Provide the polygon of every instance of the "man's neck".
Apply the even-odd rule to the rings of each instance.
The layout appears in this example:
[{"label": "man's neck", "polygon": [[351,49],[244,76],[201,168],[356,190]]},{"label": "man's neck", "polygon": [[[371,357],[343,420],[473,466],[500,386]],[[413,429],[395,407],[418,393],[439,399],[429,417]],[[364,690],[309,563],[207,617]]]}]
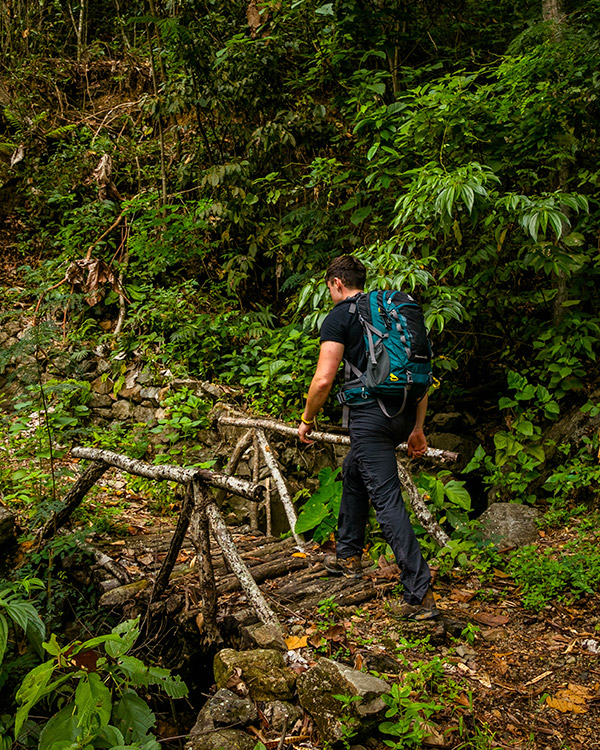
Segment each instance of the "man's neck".
[{"label": "man's neck", "polygon": [[344,288],[343,292],[343,296],[342,299],[344,300],[350,297],[356,296],[357,294],[362,293],[363,290],[359,289],[348,289]]}]

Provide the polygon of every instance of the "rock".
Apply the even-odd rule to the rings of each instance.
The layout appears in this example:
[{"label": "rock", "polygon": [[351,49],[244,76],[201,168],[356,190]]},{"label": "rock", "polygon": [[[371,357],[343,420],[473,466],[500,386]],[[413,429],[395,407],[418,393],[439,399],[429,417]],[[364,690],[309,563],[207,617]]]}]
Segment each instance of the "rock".
[{"label": "rock", "polygon": [[39,373],[37,365],[29,364],[23,364],[20,360],[16,376],[20,382],[26,385],[31,385],[38,382],[39,378]]},{"label": "rock", "polygon": [[283,732],[285,727],[286,734],[290,734],[295,724],[303,718],[303,711],[296,705],[283,701],[278,700],[276,701],[268,702],[263,706],[262,713],[272,729],[278,732]]},{"label": "rock", "polygon": [[88,405],[93,409],[102,408],[111,408],[113,401],[110,395],[106,394],[92,393],[90,400]]},{"label": "rock", "polygon": [[403,670],[403,666],[394,658],[385,651],[377,652],[367,650],[359,652],[362,661],[361,668],[368,672],[375,672],[391,674],[400,674]]},{"label": "rock", "polygon": [[0,505],[0,548],[3,548],[16,541],[14,526],[15,522],[15,518],[13,514]]},{"label": "rock", "polygon": [[136,381],[137,380],[138,385],[149,385],[153,383],[154,378],[153,374],[148,371],[149,370],[145,370],[138,374]]},{"label": "rock", "polygon": [[142,389],[136,385],[135,385],[131,387],[124,387],[119,391],[118,396],[123,399],[132,400],[139,403],[142,399],[140,394]]},{"label": "rock", "polygon": [[186,750],[254,750],[257,744],[257,739],[240,730],[224,729],[207,734],[198,735],[191,738],[190,742],[185,745]]},{"label": "rock", "polygon": [[242,650],[257,648],[262,649],[274,649],[283,652],[287,652],[287,647],[280,630],[276,626],[257,623],[252,625],[246,626],[241,628],[242,644]]},{"label": "rock", "polygon": [[437,433],[431,432],[427,437],[428,444],[432,447],[458,453],[459,455],[458,460],[454,465],[458,470],[462,470],[473,456],[478,446],[477,441],[463,435],[448,433]]},{"label": "rock", "polygon": [[161,389],[155,386],[149,387],[142,387],[139,392],[142,400],[147,400],[152,403],[149,405],[158,406],[159,404],[159,396]]},{"label": "rock", "polygon": [[540,511],[529,506],[512,503],[494,503],[481,515],[479,520],[482,526],[483,538],[497,544],[500,549],[523,546],[538,540],[538,531],[535,521],[542,516]]},{"label": "rock", "polygon": [[103,395],[109,394],[113,391],[114,383],[110,378],[104,378],[100,376],[94,379],[91,383],[91,388],[95,393]]},{"label": "rock", "polygon": [[[300,705],[310,713],[318,727],[323,741],[335,743],[342,740],[350,728],[358,737],[365,734],[382,720],[387,708],[381,696],[390,692],[390,686],[384,681],[366,673],[355,670],[326,658],[321,658],[314,667],[299,676],[297,684]],[[334,695],[343,695],[352,698],[360,698],[346,705]]]},{"label": "rock", "polygon": [[460,431],[465,428],[464,419],[462,414],[458,412],[450,412],[448,413],[439,413],[432,416],[431,423],[435,431],[448,432]]},{"label": "rock", "polygon": [[111,370],[111,365],[110,361],[102,358],[97,360],[96,367],[96,371],[99,375],[103,375]]},{"label": "rock", "polygon": [[128,400],[120,399],[112,404],[112,415],[116,420],[123,421],[128,419],[132,416],[133,410],[132,405]]},{"label": "rock", "polygon": [[248,690],[249,696],[252,700],[266,701],[279,699],[288,700],[293,697],[296,675],[286,667],[281,651],[271,649],[258,649],[250,651],[236,651],[232,649],[225,649],[217,653],[214,660],[214,673],[217,687],[222,688],[228,685],[230,678],[238,676],[240,680],[244,682]]},{"label": "rock", "polygon": [[136,406],[133,410],[133,418],[134,422],[138,423],[142,423],[146,424],[150,426],[156,424],[156,415],[154,409],[141,406]]},{"label": "rock", "polygon": [[200,712],[195,725],[190,732],[192,736],[211,732],[220,726],[234,727],[239,726],[243,727],[256,721],[258,717],[258,713],[254,704],[246,698],[241,698],[229,690],[222,688],[213,696],[207,702]]}]

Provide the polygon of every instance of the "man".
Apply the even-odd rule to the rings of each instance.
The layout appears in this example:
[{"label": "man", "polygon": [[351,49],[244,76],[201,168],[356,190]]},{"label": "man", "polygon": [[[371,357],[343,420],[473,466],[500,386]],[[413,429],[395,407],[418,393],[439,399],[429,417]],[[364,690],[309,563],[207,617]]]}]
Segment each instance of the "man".
[{"label": "man", "polygon": [[[404,586],[404,603],[391,607],[403,617],[420,620],[438,616],[432,591],[430,570],[423,557],[404,505],[396,463],[395,446],[407,440],[409,456],[421,456],[427,451],[427,443],[423,428],[427,405],[426,395],[418,404],[409,401],[401,413],[397,414],[402,405],[384,398],[386,415],[375,399],[350,408],[349,428],[351,448],[343,464],[343,487],[338,523],[338,539],[335,556],[325,556],[325,566],[333,574],[361,578],[361,560],[370,499],[375,509],[377,519],[401,569],[401,580]],[[308,392],[306,404],[298,430],[299,439],[304,443],[313,443],[308,437],[313,427],[315,417],[327,400],[341,361],[348,361],[362,372],[367,362],[362,326],[355,310],[354,297],[363,291],[366,278],[366,268],[355,256],[345,255],[333,259],[326,272],[325,279],[335,306],[323,322],[320,333],[321,346],[317,367]]]}]

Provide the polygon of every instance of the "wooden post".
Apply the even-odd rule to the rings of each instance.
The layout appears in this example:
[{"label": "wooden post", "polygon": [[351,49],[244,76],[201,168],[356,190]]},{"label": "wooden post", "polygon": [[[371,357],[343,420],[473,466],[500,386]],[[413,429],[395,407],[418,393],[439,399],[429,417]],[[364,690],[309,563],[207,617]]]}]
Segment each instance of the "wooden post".
[{"label": "wooden post", "polygon": [[72,514],[79,506],[87,493],[108,469],[110,465],[100,460],[98,460],[88,466],[65,496],[63,502],[63,506],[50,517],[37,533],[39,541],[45,540],[53,536],[68,520]]},{"label": "wooden post", "polygon": [[281,628],[276,616],[268,605],[261,591],[249,572],[237,549],[217,506],[214,502],[209,502],[206,506],[206,514],[213,534],[230,566],[248,597],[261,621],[266,624]]},{"label": "wooden post", "polygon": [[188,483],[186,486],[184,499],[175,530],[167,555],[164,560],[157,576],[151,598],[151,602],[157,600],[165,590],[169,582],[170,576],[174,567],[190,523],[194,506],[194,495]]},{"label": "wooden post", "polygon": [[296,533],[295,528],[297,518],[294,506],[286,485],[274,457],[270,446],[262,429],[257,429],[256,434],[261,450],[275,482],[278,492],[286,513],[292,534],[298,545],[302,548],[304,544],[304,540],[302,536]]},{"label": "wooden post", "polygon": [[264,502],[265,506],[266,530],[266,534],[269,538],[272,534],[272,512],[271,508],[270,487],[270,478],[267,477],[265,481],[265,489],[266,489]]},{"label": "wooden post", "polygon": [[202,633],[207,643],[211,645],[215,644],[221,640],[216,623],[217,611],[217,597],[214,572],[211,553],[209,524],[206,513],[208,498],[199,481],[195,480],[185,490],[193,499],[193,511],[190,529],[190,537],[196,551],[202,595],[202,602],[203,626]]},{"label": "wooden post", "polygon": [[[260,467],[260,450],[258,438],[256,431],[254,431],[253,438],[252,476],[252,481],[254,484],[258,484]],[[250,527],[253,531],[258,529],[258,505],[255,503],[251,503],[249,510],[250,514]]]},{"label": "wooden post", "polygon": [[409,501],[415,513],[415,515],[428,533],[440,547],[444,547],[449,541],[449,537],[439,525],[428,509],[415,484],[409,472],[399,459],[397,463],[400,481],[409,496]]}]

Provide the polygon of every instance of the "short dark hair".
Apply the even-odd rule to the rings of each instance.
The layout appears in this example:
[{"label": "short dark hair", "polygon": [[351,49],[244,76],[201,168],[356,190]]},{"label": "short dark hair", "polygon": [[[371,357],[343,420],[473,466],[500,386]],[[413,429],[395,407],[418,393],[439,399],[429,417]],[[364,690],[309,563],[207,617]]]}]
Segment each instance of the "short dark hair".
[{"label": "short dark hair", "polygon": [[366,269],[363,263],[357,257],[350,255],[343,255],[335,258],[331,261],[326,271],[325,278],[326,283],[331,283],[335,277],[339,278],[344,285],[350,289],[363,289],[366,281]]}]

